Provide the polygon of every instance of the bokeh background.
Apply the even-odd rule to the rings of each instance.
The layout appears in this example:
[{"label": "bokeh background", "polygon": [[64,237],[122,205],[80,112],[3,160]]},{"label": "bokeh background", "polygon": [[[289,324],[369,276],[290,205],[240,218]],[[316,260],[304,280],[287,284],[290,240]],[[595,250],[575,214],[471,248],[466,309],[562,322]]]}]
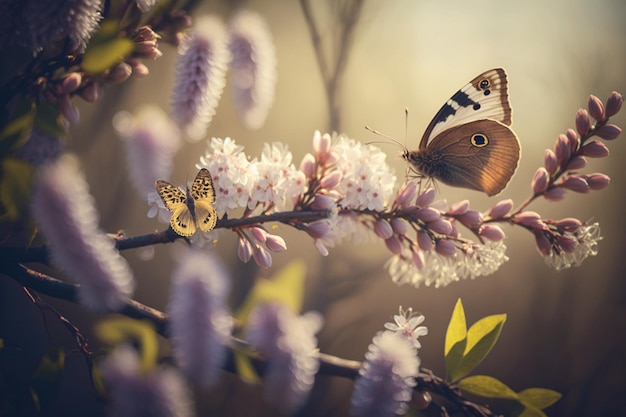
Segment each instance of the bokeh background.
[{"label": "bokeh background", "polygon": [[[266,272],[237,261],[235,237],[223,231],[217,248],[234,279],[233,303],[239,301],[255,276],[269,275],[295,257],[305,257],[308,267],[305,309],[319,310],[327,322],[319,336],[321,352],[361,361],[372,337],[401,305],[424,313],[430,334],[422,339],[422,365],[444,376],[443,345],[446,325],[457,298],[462,298],[469,324],[488,314],[506,313],[508,318],[497,346],[474,373],[495,376],[517,391],[537,385],[564,393],[563,399],[546,411],[551,416],[626,416],[626,288],[624,203],[626,198],[626,145],[624,136],[610,143],[611,157],[590,162],[586,172],[606,172],[613,180],[607,190],[582,196],[571,193],[560,203],[537,201],[530,208],[549,218],[575,217],[599,222],[604,234],[598,253],[579,267],[557,272],[545,265],[529,232],[506,228],[509,260],[496,274],[439,288],[395,287],[382,266],[390,255],[382,243],[335,247],[326,259],[318,255],[311,241],[281,225],[278,230],[285,237],[289,251],[274,255],[274,267]],[[613,89],[626,94],[626,1],[532,0],[521,2],[449,0],[445,2],[397,0],[365,2],[349,48],[344,76],[338,87],[340,131],[363,142],[382,140],[363,128],[367,124],[414,148],[435,112],[454,92],[483,70],[501,66],[508,70],[510,99],[514,110],[513,127],[521,141],[522,157],[517,173],[503,194],[490,199],[476,192],[439,185],[441,196],[451,202],[469,199],[474,209],[485,210],[500,199],[511,198],[518,204],[530,194],[530,179],[559,133],[574,125],[574,115],[592,93],[604,100]],[[330,119],[323,82],[300,3],[294,0],[258,1],[238,4],[261,13],[267,20],[275,43],[278,60],[278,79],[275,103],[263,128],[251,132],[239,124],[228,84],[207,135],[234,138],[252,156],[259,155],[264,142],[280,141],[288,144],[297,163],[310,148],[314,130],[328,131]],[[167,111],[174,79],[175,48],[162,44],[163,58],[149,64],[150,76],[107,88],[103,98],[95,104],[80,103],[81,121],[72,131],[71,149],[79,155],[102,217],[102,228],[113,233],[121,228],[129,236],[148,233],[165,226],[146,216],[147,204],[135,195],[126,171],[122,145],[112,129],[111,119],[119,110],[136,111],[145,104],[155,104]],[[43,351],[51,344],[73,345],[65,330],[48,317],[50,336],[45,333],[39,313],[13,282],[2,282],[0,324],[11,337]],[[198,393],[200,415],[264,416],[277,413],[262,401],[262,391],[226,374],[219,388]],[[139,282],[136,299],[161,310],[166,308],[170,276],[175,258],[175,245],[163,245],[148,262],[139,250],[125,252]],[[303,416],[347,415],[353,381],[320,376]],[[83,359],[77,354],[68,357],[68,373],[61,387],[66,415],[101,414],[101,405],[91,401]],[[320,1],[311,5],[327,51],[331,51],[339,33],[335,7],[344,2]],[[206,142],[186,143],[176,157],[172,181],[182,183],[197,172],[194,165],[205,150]],[[49,301],[87,332],[97,317],[65,302]],[[194,14],[215,13],[227,18],[233,6],[202,1]],[[381,144],[400,179],[406,168],[396,147]],[[613,120],[626,127],[626,111]],[[408,127],[405,135],[405,108],[409,108]]]}]

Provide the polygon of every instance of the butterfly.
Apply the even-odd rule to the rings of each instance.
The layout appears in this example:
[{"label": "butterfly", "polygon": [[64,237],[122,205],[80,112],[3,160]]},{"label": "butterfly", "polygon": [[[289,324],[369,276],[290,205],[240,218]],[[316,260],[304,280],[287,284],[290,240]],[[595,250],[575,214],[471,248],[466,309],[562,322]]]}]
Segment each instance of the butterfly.
[{"label": "butterfly", "polygon": [[215,227],[217,220],[217,214],[213,205],[216,196],[212,178],[210,173],[207,169],[203,168],[198,173],[193,182],[191,190],[187,187],[185,192],[166,181],[158,179],[155,183],[155,187],[165,206],[172,214],[170,221],[171,228],[180,236],[188,237],[194,235],[198,228],[203,232],[209,232]]},{"label": "butterfly", "polygon": [[418,177],[433,178],[449,185],[481,191],[490,196],[498,194],[506,187],[517,167],[520,156],[520,146],[518,138],[510,127],[512,120],[512,110],[508,98],[507,76],[504,69],[496,67],[477,76],[453,95],[441,108],[430,123],[422,137],[417,150],[413,151],[405,150],[402,156],[408,161]]}]

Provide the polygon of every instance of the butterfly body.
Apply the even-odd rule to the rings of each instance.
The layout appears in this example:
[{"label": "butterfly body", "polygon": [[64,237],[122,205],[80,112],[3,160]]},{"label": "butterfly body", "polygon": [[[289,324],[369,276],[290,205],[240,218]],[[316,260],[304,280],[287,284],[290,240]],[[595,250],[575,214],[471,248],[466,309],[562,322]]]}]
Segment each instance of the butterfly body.
[{"label": "butterfly body", "polygon": [[433,178],[452,186],[462,187],[484,192],[489,196],[496,195],[505,188],[516,169],[520,154],[519,142],[515,134],[510,128],[512,112],[508,99],[506,74],[502,68],[496,68],[479,75],[450,98],[439,111],[430,123],[421,139],[418,150],[414,151],[405,150],[403,156],[410,164],[419,177]]},{"label": "butterfly body", "polygon": [[191,190],[187,187],[185,192],[174,186],[168,182],[163,180],[156,180],[155,187],[165,206],[172,214],[170,221],[170,225],[175,232],[181,236],[190,237],[199,229],[203,232],[211,231],[215,227],[217,220],[217,214],[213,206],[215,199],[215,192],[211,176],[208,170],[203,168],[197,175],[193,182]]}]

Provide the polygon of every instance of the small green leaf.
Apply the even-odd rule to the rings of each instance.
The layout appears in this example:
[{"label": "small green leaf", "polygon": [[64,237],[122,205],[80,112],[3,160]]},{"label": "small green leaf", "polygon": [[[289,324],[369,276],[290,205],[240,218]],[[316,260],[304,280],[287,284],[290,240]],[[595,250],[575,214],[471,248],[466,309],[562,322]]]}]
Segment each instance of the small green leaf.
[{"label": "small green leaf", "polygon": [[237,373],[242,380],[247,383],[256,385],[260,384],[261,380],[259,376],[253,366],[250,357],[245,353],[238,350],[233,350],[235,365]]},{"label": "small green leaf", "polygon": [[60,384],[65,363],[64,351],[61,349],[53,349],[43,356],[33,376],[31,384],[31,392],[33,400],[40,410],[47,411],[56,399]]},{"label": "small green leaf", "polygon": [[274,302],[284,304],[297,314],[301,311],[304,293],[304,284],[306,272],[306,265],[302,259],[297,259],[292,261],[280,270],[272,277],[268,279],[259,279],[235,314],[235,318],[240,324],[245,324],[251,311],[258,305],[263,303]]},{"label": "small green leaf", "polygon": [[530,404],[523,402],[522,403],[522,404],[524,408],[522,412],[517,416],[519,417],[547,417],[547,415],[540,409]]},{"label": "small green leaf", "polygon": [[15,148],[18,143],[27,139],[34,123],[36,112],[36,107],[34,103],[31,99],[24,96],[17,96],[12,103],[10,114],[4,114],[0,115],[0,123],[3,127],[0,131],[0,155],[4,155]]},{"label": "small green leaf", "polygon": [[4,220],[15,221],[19,220],[24,213],[29,201],[33,175],[33,167],[29,164],[15,158],[10,158],[6,157],[2,162],[0,166],[0,219]]},{"label": "small green leaf", "polygon": [[470,327],[467,334],[467,344],[461,362],[456,370],[454,381],[467,375],[485,358],[497,341],[506,318],[506,314],[499,314],[486,317],[480,320]]},{"label": "small green leaf", "polygon": [[99,30],[91,39],[84,54],[82,65],[84,70],[90,73],[97,74],[101,73],[122,61],[133,50],[134,44],[130,39],[119,37],[119,26],[117,21],[108,20],[101,23]]},{"label": "small green leaf", "polygon": [[458,385],[461,390],[472,394],[487,398],[496,398],[517,400],[519,399],[517,394],[505,384],[493,377],[482,375],[478,375],[465,378],[459,381]]},{"label": "small green leaf", "polygon": [[447,330],[445,338],[445,342],[444,355],[448,355],[450,351],[458,342],[466,339],[467,335],[466,319],[461,299],[459,298],[454,308]]},{"label": "small green leaf", "polygon": [[155,366],[157,361],[158,347],[157,335],[152,324],[146,320],[137,320],[126,318],[116,318],[105,320],[97,323],[94,330],[97,336],[104,342],[113,345],[129,342],[138,342],[141,349],[141,364],[144,371],[150,369]]},{"label": "small green leaf", "polygon": [[461,299],[458,299],[454,309],[446,332],[444,352],[446,367],[446,380],[450,382],[460,378],[458,370],[462,361],[466,346],[467,338],[467,332],[465,314]]},{"label": "small green leaf", "polygon": [[558,401],[562,396],[560,393],[549,389],[539,388],[530,388],[522,391],[518,393],[520,399],[525,403],[530,404],[540,409],[544,409],[552,405]]}]

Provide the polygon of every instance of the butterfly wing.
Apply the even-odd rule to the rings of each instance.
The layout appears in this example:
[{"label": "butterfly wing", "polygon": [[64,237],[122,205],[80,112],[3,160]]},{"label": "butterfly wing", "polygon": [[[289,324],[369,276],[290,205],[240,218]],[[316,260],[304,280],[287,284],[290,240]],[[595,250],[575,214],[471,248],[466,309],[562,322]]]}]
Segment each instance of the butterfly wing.
[{"label": "butterfly wing", "polygon": [[486,119],[474,121],[450,128],[436,137],[426,149],[414,152],[409,159],[419,171],[426,175],[437,179],[449,185],[477,190],[492,196],[497,194],[504,189],[516,170],[520,154],[520,145],[515,133],[506,125],[500,122]]},{"label": "butterfly wing", "polygon": [[193,235],[196,229],[192,216],[187,204],[187,197],[186,193],[164,180],[156,180],[155,187],[165,206],[169,211],[173,211],[170,220],[170,224],[172,228],[178,235],[187,237]]},{"label": "butterfly wing", "polygon": [[191,194],[194,199],[194,203],[195,215],[198,227],[204,232],[207,232],[211,230],[215,227],[217,220],[217,213],[213,206],[216,196],[212,178],[208,170],[203,168],[199,172],[194,180],[192,187]]},{"label": "butterfly wing", "polygon": [[507,76],[505,70],[501,68],[496,68],[485,72],[479,75],[454,94],[442,107],[431,121],[421,139],[419,148],[423,149],[442,132],[478,119],[492,119],[510,127],[512,120],[512,110],[508,98]]}]

